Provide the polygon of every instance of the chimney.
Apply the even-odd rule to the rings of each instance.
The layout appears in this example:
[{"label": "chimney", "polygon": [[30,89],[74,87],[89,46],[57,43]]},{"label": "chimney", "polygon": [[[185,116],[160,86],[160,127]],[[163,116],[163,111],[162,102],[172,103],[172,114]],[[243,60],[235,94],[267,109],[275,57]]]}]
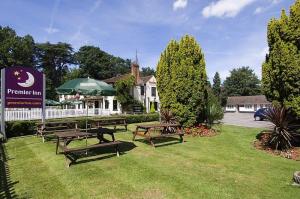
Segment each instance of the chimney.
[{"label": "chimney", "polygon": [[131,73],[135,78],[135,82],[137,85],[139,81],[140,83],[140,74],[138,61],[137,54],[137,50],[136,52],[136,59],[135,61],[131,63]]}]

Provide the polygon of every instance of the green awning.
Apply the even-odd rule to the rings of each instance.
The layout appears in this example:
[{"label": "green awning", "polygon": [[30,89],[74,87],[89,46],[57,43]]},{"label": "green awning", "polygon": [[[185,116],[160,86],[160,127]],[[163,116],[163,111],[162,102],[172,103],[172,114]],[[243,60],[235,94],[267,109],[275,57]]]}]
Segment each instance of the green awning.
[{"label": "green awning", "polygon": [[89,78],[79,78],[68,81],[59,87],[56,90],[58,94],[69,95],[76,95],[77,93],[81,95],[98,96],[114,96],[116,93],[115,89],[110,85],[102,81],[97,80]]},{"label": "green awning", "polygon": [[45,102],[46,106],[60,106],[61,105],[60,102],[58,102],[54,100],[46,99]]},{"label": "green awning", "polygon": [[84,102],[77,100],[64,100],[59,103],[62,105],[74,105],[81,104]]}]

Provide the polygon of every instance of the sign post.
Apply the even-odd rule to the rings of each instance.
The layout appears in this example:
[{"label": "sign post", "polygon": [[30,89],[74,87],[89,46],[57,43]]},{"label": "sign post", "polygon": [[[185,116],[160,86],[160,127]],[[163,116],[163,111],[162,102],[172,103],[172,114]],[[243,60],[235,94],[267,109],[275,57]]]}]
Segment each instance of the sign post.
[{"label": "sign post", "polygon": [[7,137],[6,138],[5,125],[5,88],[4,90],[5,86],[5,68],[1,70],[1,133],[2,131],[4,141],[6,141]]},{"label": "sign post", "polygon": [[5,108],[42,108],[42,121],[45,122],[45,78],[44,74],[30,67],[22,67],[18,66],[16,67],[11,67],[4,69],[2,69],[1,74],[1,103],[2,101],[1,108],[1,130],[3,134],[6,141],[5,126]]}]

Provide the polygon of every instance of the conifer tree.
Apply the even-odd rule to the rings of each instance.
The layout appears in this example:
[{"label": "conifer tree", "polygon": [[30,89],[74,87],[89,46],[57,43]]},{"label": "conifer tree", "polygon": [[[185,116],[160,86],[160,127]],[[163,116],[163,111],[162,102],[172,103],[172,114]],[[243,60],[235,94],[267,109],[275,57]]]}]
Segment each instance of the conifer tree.
[{"label": "conifer tree", "polygon": [[296,0],[296,3],[290,8],[290,16],[287,16],[283,9],[280,19],[272,19],[268,25],[268,38],[269,52],[262,66],[262,81],[263,91],[269,100],[276,102],[282,105],[286,105],[290,107],[300,116],[300,104],[298,103],[300,100],[300,0]]},{"label": "conifer tree", "polygon": [[221,81],[220,76],[218,72],[216,72],[213,79],[213,84],[212,89],[214,94],[219,97],[221,92]]},{"label": "conifer tree", "polygon": [[157,67],[157,76],[158,90],[162,108],[169,108],[172,112],[179,120],[183,124],[186,126],[191,126],[199,122],[203,117],[207,92],[206,93],[207,80],[204,56],[199,45],[193,37],[186,35],[178,42],[172,40],[168,45],[166,49],[162,54]]}]

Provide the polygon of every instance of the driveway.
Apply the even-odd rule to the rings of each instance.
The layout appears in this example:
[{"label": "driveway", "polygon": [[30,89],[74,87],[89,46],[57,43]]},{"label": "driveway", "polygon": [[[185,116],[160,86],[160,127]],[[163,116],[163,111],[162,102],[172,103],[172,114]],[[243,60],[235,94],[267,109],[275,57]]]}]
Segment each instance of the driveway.
[{"label": "driveway", "polygon": [[226,112],[225,114],[224,112],[224,117],[222,121],[224,124],[228,124],[232,125],[248,127],[263,128],[273,127],[272,126],[272,124],[270,122],[266,121],[255,121],[253,115],[255,114],[253,113],[230,113]]}]

